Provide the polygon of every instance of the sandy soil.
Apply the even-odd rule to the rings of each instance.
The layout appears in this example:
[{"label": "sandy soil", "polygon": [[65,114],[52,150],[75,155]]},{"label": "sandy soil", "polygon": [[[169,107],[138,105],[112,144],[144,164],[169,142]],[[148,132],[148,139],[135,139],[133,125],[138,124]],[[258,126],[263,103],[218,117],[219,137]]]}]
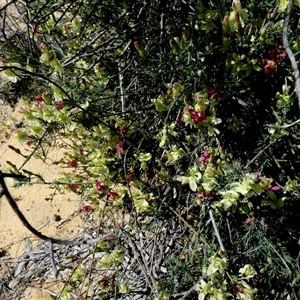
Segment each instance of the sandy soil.
[{"label": "sandy soil", "polygon": [[[19,207],[31,224],[36,228],[42,227],[40,231],[47,235],[53,235],[61,237],[71,237],[75,236],[82,222],[79,215],[69,218],[73,213],[77,211],[81,204],[79,198],[74,194],[56,195],[53,201],[44,200],[53,192],[48,186],[42,185],[35,185],[22,187],[18,189],[11,188],[11,193],[16,200]],[[0,251],[7,251],[7,255],[13,258],[17,257],[24,253],[25,247],[24,238],[29,237],[33,244],[38,241],[22,224],[13,211],[3,196],[0,203]],[[8,148],[8,145],[12,145],[21,149],[25,152],[26,147],[22,147],[13,137],[8,138],[2,125],[0,128],[0,169],[4,171],[7,166],[6,161],[10,161],[18,167],[24,162],[24,158]],[[26,164],[26,169],[43,174],[44,178],[48,181],[55,179],[59,172],[59,167],[53,165],[49,165],[33,158]],[[25,299],[51,299],[48,293],[40,291],[36,289],[32,289],[30,295]],[[54,148],[49,151],[48,159],[57,160],[62,156],[63,149]],[[4,122],[7,117],[13,114],[12,108],[6,106],[1,110],[0,117],[0,124]],[[57,222],[52,219],[53,214],[61,216],[61,221]]]},{"label": "sandy soil", "polygon": [[[11,188],[10,190],[20,209],[31,224],[45,234],[53,236],[70,238],[76,235],[82,222],[81,218],[76,214],[72,216],[81,206],[79,198],[73,193],[62,195],[56,195],[53,201],[46,200],[53,191],[48,186],[42,185],[34,185],[17,189]],[[6,257],[16,258],[23,254],[25,249],[25,238],[29,237],[33,245],[37,243],[38,239],[31,234],[22,224],[13,211],[4,196],[0,200],[0,254],[6,253]],[[14,146],[25,152],[26,148],[22,147],[13,137],[8,137],[5,133],[3,124],[8,117],[13,115],[13,109],[7,105],[2,109],[0,104],[0,168],[3,172],[7,166],[6,161],[10,161],[18,167],[22,165],[24,158],[8,148],[8,144]],[[39,160],[33,158],[26,165],[26,169],[42,174],[47,181],[50,182],[55,179],[60,170],[58,166],[44,163]],[[48,293],[34,288],[28,289],[29,293],[25,300],[44,300],[52,299]],[[63,149],[53,148],[48,152],[48,158],[54,161],[62,157]],[[57,222],[51,219],[54,214],[59,215],[62,219]],[[53,291],[58,290],[58,286],[53,286],[48,288]],[[7,2],[4,0],[0,0],[0,8]],[[3,267],[0,262],[0,278],[3,271]],[[17,12],[10,9],[9,14],[13,15]],[[3,83],[1,77],[0,87]],[[13,23],[18,19],[13,18]],[[11,22],[8,17],[7,22]],[[9,181],[7,181],[9,187]]]}]

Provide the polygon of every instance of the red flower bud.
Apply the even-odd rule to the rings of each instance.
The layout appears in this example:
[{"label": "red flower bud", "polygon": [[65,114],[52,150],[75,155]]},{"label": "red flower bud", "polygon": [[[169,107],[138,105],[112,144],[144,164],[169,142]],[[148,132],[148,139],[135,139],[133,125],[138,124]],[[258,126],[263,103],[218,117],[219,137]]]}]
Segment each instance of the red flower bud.
[{"label": "red flower bud", "polygon": [[147,55],[146,51],[144,49],[137,40],[136,42],[135,40],[134,45],[136,49],[139,53],[142,58],[145,59]]},{"label": "red flower bud", "polygon": [[186,27],[183,27],[182,30],[182,36],[185,41],[186,41],[189,35],[189,33]]},{"label": "red flower bud", "polygon": [[68,188],[72,190],[76,190],[80,187],[78,185],[74,184],[68,184]]},{"label": "red flower bud", "polygon": [[102,192],[106,190],[107,187],[102,181],[96,180],[95,184],[97,189],[97,190]]},{"label": "red flower bud", "polygon": [[87,213],[92,212],[90,211],[94,211],[93,210],[92,206],[88,205],[85,205],[81,207],[80,210],[81,211]]},{"label": "red flower bud", "polygon": [[181,118],[179,119],[178,119],[176,123],[177,123],[177,126],[182,127],[186,124],[185,123],[183,119]]},{"label": "red flower bud", "polygon": [[41,52],[45,52],[44,51],[46,48],[45,44],[43,42],[39,41],[38,40],[37,45],[38,47]]},{"label": "red flower bud", "polygon": [[234,17],[236,22],[239,22],[240,21],[240,17],[239,12],[235,12]]},{"label": "red flower bud", "polygon": [[61,101],[56,103],[56,108],[60,110],[64,108],[65,106],[63,102]]},{"label": "red flower bud", "polygon": [[127,127],[125,126],[121,126],[119,129],[119,133],[123,135],[127,133]]},{"label": "red flower bud", "polygon": [[176,49],[178,46],[176,42],[174,41],[176,40],[170,39],[169,44],[172,49]]},{"label": "red flower bud", "polygon": [[43,97],[41,96],[43,95],[37,95],[35,98],[37,101],[38,102],[40,103],[44,101]]},{"label": "red flower bud", "polygon": [[228,71],[231,67],[231,57],[227,57],[225,64],[226,71],[227,69]]},{"label": "red flower bud", "polygon": [[206,115],[204,111],[198,111],[191,109],[189,109],[189,112],[193,120],[196,124],[202,123],[206,118]]},{"label": "red flower bud", "polygon": [[75,160],[71,160],[73,161],[67,162],[67,165],[70,167],[77,167],[78,165],[77,161]]},{"label": "red flower bud", "polygon": [[143,49],[138,41],[136,41],[135,40],[134,45],[137,51],[142,51]]},{"label": "red flower bud", "polygon": [[222,27],[223,33],[227,33],[230,29],[229,22],[229,16],[227,15],[225,15],[222,22]]}]

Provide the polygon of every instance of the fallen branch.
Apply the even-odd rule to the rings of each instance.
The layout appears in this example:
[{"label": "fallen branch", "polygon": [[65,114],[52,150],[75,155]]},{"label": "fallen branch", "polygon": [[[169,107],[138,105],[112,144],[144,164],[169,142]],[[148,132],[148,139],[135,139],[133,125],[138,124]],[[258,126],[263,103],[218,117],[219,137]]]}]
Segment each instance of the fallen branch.
[{"label": "fallen branch", "polygon": [[16,202],[11,195],[7,187],[4,179],[5,177],[18,178],[24,178],[24,176],[15,174],[6,174],[0,171],[0,186],[1,184],[3,190],[0,194],[1,198],[4,194],[13,210],[26,228],[32,233],[39,238],[45,241],[49,242],[53,244],[68,245],[79,245],[94,244],[102,240],[108,239],[113,233],[110,233],[100,237],[93,239],[86,240],[80,241],[65,239],[60,239],[47,236],[43,234],[34,228],[28,221],[20,210]]}]

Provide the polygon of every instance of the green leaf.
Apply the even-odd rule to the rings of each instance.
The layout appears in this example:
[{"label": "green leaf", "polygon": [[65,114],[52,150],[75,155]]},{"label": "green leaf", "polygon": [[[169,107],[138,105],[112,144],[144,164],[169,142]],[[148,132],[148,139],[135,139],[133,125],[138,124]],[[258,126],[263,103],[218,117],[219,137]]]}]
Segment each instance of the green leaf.
[{"label": "green leaf", "polygon": [[[286,9],[288,5],[289,1],[290,0],[279,0],[278,3],[279,1],[278,5],[279,3],[279,7],[278,7],[280,12],[284,12]],[[295,0],[294,3],[295,5],[300,6],[300,0]]]},{"label": "green leaf", "polygon": [[248,188],[245,186],[237,182],[234,183],[233,182],[231,186],[232,190],[233,190],[243,195],[246,195],[250,189],[251,188]]},{"label": "green leaf", "polygon": [[189,178],[189,186],[192,191],[196,192],[197,188],[197,184],[195,180],[193,178]]},{"label": "green leaf", "polygon": [[141,162],[145,162],[150,160],[151,158],[151,153],[144,153],[146,154],[141,154],[138,158],[139,161]]}]

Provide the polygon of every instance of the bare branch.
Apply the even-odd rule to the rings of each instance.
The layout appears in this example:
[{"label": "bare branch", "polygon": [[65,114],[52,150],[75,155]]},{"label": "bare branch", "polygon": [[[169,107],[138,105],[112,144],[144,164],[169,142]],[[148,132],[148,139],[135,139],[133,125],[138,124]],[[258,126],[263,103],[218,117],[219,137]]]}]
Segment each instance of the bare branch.
[{"label": "bare branch", "polygon": [[294,72],[295,80],[295,89],[298,99],[299,107],[300,109],[300,74],[295,57],[290,47],[290,45],[288,39],[288,29],[290,17],[290,15],[293,3],[293,0],[289,0],[288,6],[287,8],[284,26],[283,31],[283,44],[289,57]]},{"label": "bare branch", "polygon": [[221,249],[221,251],[226,252],[225,248],[223,243],[218,229],[214,218],[212,209],[209,209],[209,213],[210,217],[215,233],[216,236],[220,247]]}]

